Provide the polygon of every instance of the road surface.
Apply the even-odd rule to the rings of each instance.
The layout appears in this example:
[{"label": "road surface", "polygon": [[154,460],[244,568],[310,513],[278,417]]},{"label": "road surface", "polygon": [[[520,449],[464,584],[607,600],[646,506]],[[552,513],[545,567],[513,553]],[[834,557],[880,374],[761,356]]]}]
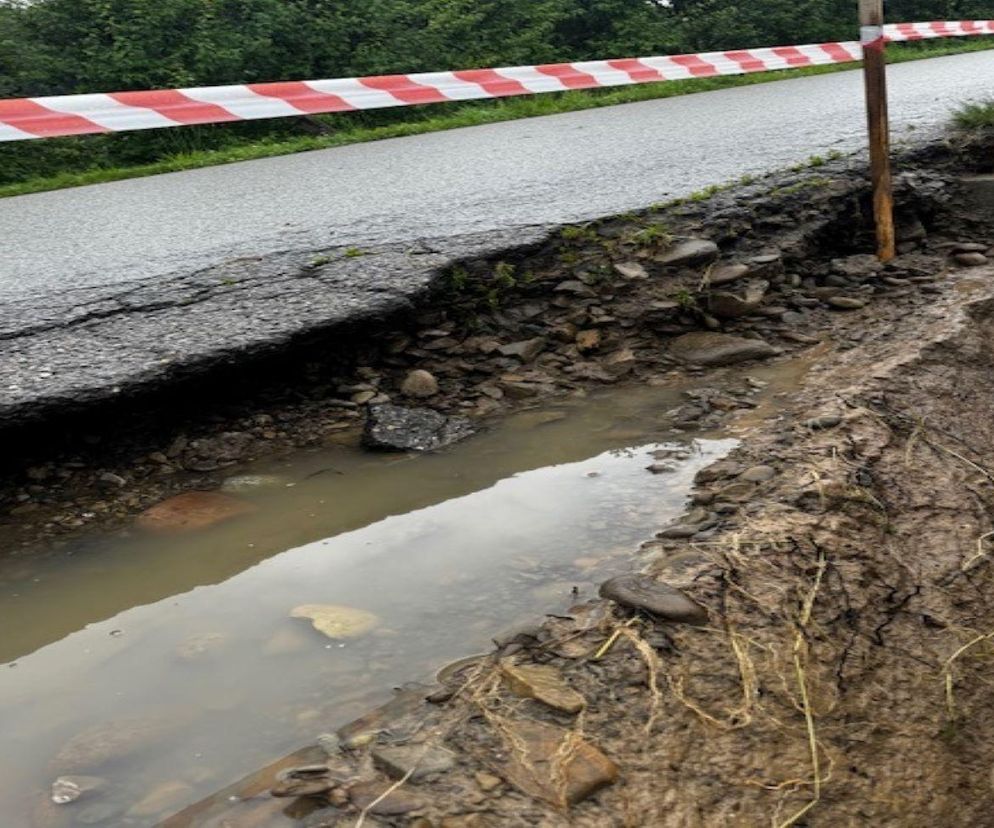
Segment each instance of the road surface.
[{"label": "road surface", "polygon": [[[157,365],[201,358],[221,342],[236,350],[254,341],[288,335],[286,318],[273,320],[275,304],[285,296],[280,281],[313,250],[337,246],[365,247],[423,237],[445,237],[585,219],[645,206],[751,173],[781,168],[831,150],[856,151],[865,144],[861,73],[853,71],[673,98],[356,145],[283,157],[0,200],[0,412],[40,396],[69,399],[105,386],[117,386]],[[994,96],[994,51],[899,64],[891,69],[891,107],[895,138],[924,135],[944,124],[957,103]],[[254,269],[237,301],[205,318],[170,319],[165,330],[143,329],[142,318],[186,304],[204,288],[197,272],[237,258],[282,253],[284,257]],[[377,278],[398,295],[423,285],[425,272],[404,273],[384,259],[389,275],[375,266],[324,286],[342,300],[328,320],[378,294]],[[324,311],[302,294],[296,300],[311,325],[322,321]],[[94,324],[124,314],[129,320],[117,329],[96,331]]]}]

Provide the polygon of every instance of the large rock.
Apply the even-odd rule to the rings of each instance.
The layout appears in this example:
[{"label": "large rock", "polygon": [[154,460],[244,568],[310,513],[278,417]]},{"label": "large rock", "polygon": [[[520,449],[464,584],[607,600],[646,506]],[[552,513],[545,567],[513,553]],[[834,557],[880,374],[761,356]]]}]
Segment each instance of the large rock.
[{"label": "large rock", "polygon": [[767,358],[777,355],[779,351],[764,341],[711,332],[692,332],[678,337],[671,342],[669,350],[670,354],[684,362],[710,366],[728,365],[750,360]]},{"label": "large rock", "polygon": [[702,239],[690,238],[676,241],[673,246],[663,253],[655,257],[659,263],[670,266],[707,264],[717,259],[719,252],[718,246],[713,241]]},{"label": "large rock", "polygon": [[434,410],[423,408],[408,408],[385,404],[370,405],[363,441],[364,446],[371,449],[391,451],[429,451],[449,445],[472,435],[476,429],[468,419],[460,417],[447,417]]},{"label": "large rock", "polygon": [[628,608],[647,611],[665,620],[702,626],[709,619],[707,610],[684,593],[647,575],[630,574],[616,577],[604,582],[599,589],[601,597],[608,599]]},{"label": "large rock", "polygon": [[509,783],[524,793],[559,807],[576,804],[617,780],[619,773],[618,767],[598,749],[581,738],[561,728],[534,721],[523,721],[509,726],[509,739],[514,748],[510,752],[510,758],[502,769],[502,774]]},{"label": "large rock", "polygon": [[194,491],[177,495],[151,507],[141,514],[136,521],[138,526],[149,531],[168,533],[198,530],[226,521],[238,516],[254,511],[255,507],[249,503],[216,491]]}]

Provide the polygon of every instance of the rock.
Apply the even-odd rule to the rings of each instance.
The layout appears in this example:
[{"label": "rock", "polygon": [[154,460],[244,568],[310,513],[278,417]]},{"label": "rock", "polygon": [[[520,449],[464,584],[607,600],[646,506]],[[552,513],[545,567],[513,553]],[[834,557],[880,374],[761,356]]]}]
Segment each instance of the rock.
[{"label": "rock", "polygon": [[474,777],[477,784],[483,791],[488,793],[499,787],[503,783],[499,776],[484,772],[475,772]]},{"label": "rock", "polygon": [[281,771],[277,774],[275,783],[270,790],[270,794],[275,797],[281,798],[305,796],[318,796],[326,793],[339,785],[344,780],[342,776],[333,772],[331,768],[323,764],[312,765],[289,768]]},{"label": "rock", "polygon": [[439,392],[439,385],[437,380],[429,371],[418,369],[408,373],[401,386],[401,392],[408,397],[421,398],[428,398],[435,395]]},{"label": "rock", "polygon": [[180,725],[174,718],[154,717],[118,720],[91,726],[70,739],[53,759],[52,765],[57,768],[86,770],[99,767],[135,754],[152,746],[161,738]]},{"label": "rock", "polygon": [[107,781],[98,777],[72,775],[58,777],[51,785],[51,801],[58,805],[64,805],[75,801],[85,794],[90,793],[104,786]]},{"label": "rock", "polygon": [[275,475],[238,475],[230,477],[222,482],[221,491],[229,493],[240,493],[257,491],[263,489],[284,488],[287,484],[286,479]]},{"label": "rock", "polygon": [[322,733],[316,737],[315,744],[322,750],[324,754],[330,758],[339,756],[341,749],[341,740],[337,734],[333,733]]},{"label": "rock", "polygon": [[859,254],[843,258],[834,259],[831,264],[833,271],[837,274],[855,281],[861,281],[880,272],[885,265],[877,257],[871,254]]},{"label": "rock", "polygon": [[630,574],[615,577],[603,583],[599,591],[601,597],[612,600],[621,605],[633,609],[645,610],[665,620],[696,625],[704,625],[708,619],[708,613],[706,609],[679,590],[665,584],[648,575]]},{"label": "rock", "polygon": [[746,470],[739,475],[739,479],[750,482],[764,482],[773,478],[777,471],[772,467],[765,465],[757,465]]},{"label": "rock", "polygon": [[447,417],[433,410],[424,408],[405,408],[387,404],[371,406],[362,440],[365,447],[378,450],[403,451],[428,451],[450,445],[472,435],[476,430],[468,419],[460,417]]},{"label": "rock", "polygon": [[364,405],[372,401],[377,396],[377,392],[372,390],[365,390],[354,393],[350,398],[352,402],[358,405]]},{"label": "rock", "polygon": [[810,428],[817,430],[833,428],[837,426],[842,422],[842,418],[837,415],[823,415],[818,417],[812,418],[806,421],[805,425]]},{"label": "rock", "polygon": [[339,640],[359,637],[377,626],[379,619],[375,614],[361,609],[334,605],[311,604],[298,606],[291,611],[290,616],[296,618],[306,618],[310,620],[315,629],[332,639]]},{"label": "rock", "polygon": [[712,332],[693,332],[676,337],[670,344],[669,353],[682,361],[710,366],[728,365],[750,360],[768,358],[779,354],[778,350],[762,340],[750,339]]},{"label": "rock", "polygon": [[[346,826],[354,826],[356,821],[355,817],[348,817],[337,807],[328,807],[314,811],[307,815],[300,824],[300,828],[346,828]],[[383,824],[367,817],[363,823],[363,828],[378,828]]]},{"label": "rock", "polygon": [[438,745],[414,744],[400,745],[377,748],[372,751],[372,758],[377,767],[395,779],[400,779],[411,773],[408,782],[416,783],[428,776],[443,773],[452,769],[456,763],[456,755],[451,751]]},{"label": "rock", "polygon": [[531,362],[546,348],[547,340],[543,337],[537,337],[532,339],[520,341],[499,347],[499,353],[504,356],[520,358],[524,362]]},{"label": "rock", "polygon": [[980,266],[988,263],[989,259],[983,253],[977,252],[962,252],[954,255],[954,261],[958,264],[965,267],[971,267]]},{"label": "rock", "polygon": [[576,804],[617,780],[619,772],[618,766],[590,743],[561,728],[538,722],[519,722],[509,726],[509,741],[514,747],[510,752],[511,756],[502,769],[502,774],[509,783],[525,794],[548,802],[558,807]]},{"label": "rock", "polygon": [[558,669],[549,665],[519,665],[508,659],[503,659],[500,664],[501,672],[509,688],[518,696],[537,700],[554,709],[571,714],[579,713],[586,705],[586,699],[567,684]]},{"label": "rock", "polygon": [[754,313],[761,304],[769,284],[765,282],[756,282],[750,286],[743,296],[724,291],[713,292],[710,296],[708,302],[709,309],[716,317],[729,319],[737,318]]},{"label": "rock", "polygon": [[677,241],[669,250],[655,257],[656,261],[669,266],[706,264],[715,260],[719,254],[719,248],[715,243],[709,240],[691,238]]},{"label": "rock", "polygon": [[624,376],[634,370],[637,363],[637,359],[633,351],[629,348],[623,348],[612,353],[603,359],[600,368],[612,378],[618,378]]},{"label": "rock", "polygon": [[198,633],[188,636],[177,648],[176,653],[182,660],[193,661],[202,659],[220,647],[226,639],[225,634],[217,632],[210,632],[206,633]]},{"label": "rock", "polygon": [[830,296],[825,299],[826,304],[835,309],[844,310],[853,310],[865,307],[866,303],[864,300],[845,296]]},{"label": "rock", "polygon": [[356,783],[349,789],[349,796],[354,806],[362,810],[369,808],[371,813],[386,816],[393,816],[405,814],[424,807],[424,803],[418,798],[411,794],[402,787],[395,790],[373,805],[386,791],[391,786],[386,783],[374,781]]},{"label": "rock", "polygon": [[497,823],[491,818],[483,814],[477,813],[471,813],[444,817],[439,824],[439,828],[496,828]]},{"label": "rock", "polygon": [[190,785],[178,780],[163,782],[154,788],[144,797],[127,810],[125,817],[142,818],[164,816],[168,816],[170,812],[176,811],[193,799],[193,789]]},{"label": "rock", "polygon": [[614,263],[614,270],[624,278],[632,280],[644,280],[649,278],[649,274],[642,264],[635,262]]},{"label": "rock", "polygon": [[255,507],[251,504],[222,493],[214,491],[194,491],[177,495],[151,507],[137,517],[136,523],[140,528],[155,532],[169,533],[200,530],[254,511]]},{"label": "rock", "polygon": [[985,252],[989,246],[983,243],[971,242],[958,242],[952,248],[953,252],[958,253],[966,253]]},{"label": "rock", "polygon": [[595,350],[601,345],[601,334],[599,330],[595,329],[581,330],[576,334],[575,341],[578,350],[582,353],[587,353]]},{"label": "rock", "polygon": [[126,484],[126,480],[122,477],[116,474],[109,472],[104,472],[99,475],[98,480],[99,484],[106,488],[123,488]]},{"label": "rock", "polygon": [[744,277],[750,273],[750,266],[743,264],[728,264],[716,268],[712,271],[708,280],[711,286],[720,286],[732,283]]}]

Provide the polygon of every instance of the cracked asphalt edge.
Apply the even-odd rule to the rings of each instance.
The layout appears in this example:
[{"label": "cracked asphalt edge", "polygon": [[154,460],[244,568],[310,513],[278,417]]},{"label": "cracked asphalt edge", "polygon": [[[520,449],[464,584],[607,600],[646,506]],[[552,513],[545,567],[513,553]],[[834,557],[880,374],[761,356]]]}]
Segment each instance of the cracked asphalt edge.
[{"label": "cracked asphalt edge", "polygon": [[427,299],[448,269],[461,262],[524,251],[549,240],[556,225],[536,225],[354,250],[346,248],[281,252],[257,257],[241,257],[187,273],[178,272],[160,280],[79,290],[7,303],[0,310],[0,429],[15,427],[141,392],[166,390],[171,383],[263,353],[274,353],[309,334],[329,335],[413,310]]}]

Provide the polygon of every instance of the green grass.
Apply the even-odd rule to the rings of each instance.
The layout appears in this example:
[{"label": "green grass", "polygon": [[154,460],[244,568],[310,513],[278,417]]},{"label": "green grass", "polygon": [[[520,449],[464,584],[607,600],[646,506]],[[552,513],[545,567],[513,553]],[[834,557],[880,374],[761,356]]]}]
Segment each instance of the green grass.
[{"label": "green grass", "polygon": [[[408,109],[411,120],[386,125],[366,126],[349,123],[349,116],[320,116],[323,122],[333,128],[340,125],[346,127],[330,135],[284,136],[233,144],[225,148],[175,153],[151,163],[68,172],[0,185],[0,198],[24,194],[180,171],[385,139],[533,117],[670,97],[720,89],[758,84],[802,76],[819,75],[855,69],[858,63],[804,68],[795,70],[656,83],[599,90],[573,91],[451,105],[437,105],[438,114],[429,114],[429,107]],[[888,51],[889,62],[896,63],[994,48],[994,43],[986,37],[973,40],[940,41],[921,44],[891,46]],[[968,106],[956,119],[961,125],[983,119],[989,124],[994,117],[994,104]]]},{"label": "green grass", "polygon": [[968,130],[994,127],[994,98],[983,102],[965,104],[954,113],[954,122],[957,127]]}]

